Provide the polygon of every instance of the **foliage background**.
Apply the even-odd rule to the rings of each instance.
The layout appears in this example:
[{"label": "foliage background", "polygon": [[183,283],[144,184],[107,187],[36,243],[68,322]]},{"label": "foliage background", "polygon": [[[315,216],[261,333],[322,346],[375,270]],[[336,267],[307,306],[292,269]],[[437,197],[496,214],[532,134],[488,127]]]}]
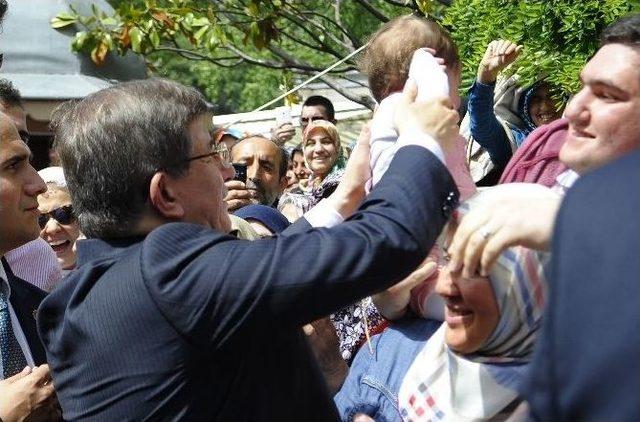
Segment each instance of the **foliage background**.
[{"label": "foliage background", "polygon": [[[579,89],[579,71],[597,48],[602,28],[630,11],[640,11],[640,0],[456,0],[448,7],[450,1],[412,0],[109,0],[117,11],[112,17],[94,9],[94,17],[83,17],[65,10],[52,21],[52,26],[60,28],[74,23],[80,28],[73,45],[74,50],[85,52],[99,63],[109,51],[125,52],[131,50],[145,55],[151,73],[198,87],[224,113],[248,111],[277,96],[295,81],[316,73],[357,48],[384,22],[396,16],[411,13],[428,14],[449,29],[459,48],[463,65],[463,94],[470,86],[487,45],[492,39],[505,38],[524,45],[524,52],[508,71],[517,74],[526,85],[532,83],[542,75],[555,86],[552,93],[559,104]],[[324,81],[328,83],[348,79],[349,71],[357,68],[354,58]],[[372,106],[370,98],[351,98],[368,106]]]}]

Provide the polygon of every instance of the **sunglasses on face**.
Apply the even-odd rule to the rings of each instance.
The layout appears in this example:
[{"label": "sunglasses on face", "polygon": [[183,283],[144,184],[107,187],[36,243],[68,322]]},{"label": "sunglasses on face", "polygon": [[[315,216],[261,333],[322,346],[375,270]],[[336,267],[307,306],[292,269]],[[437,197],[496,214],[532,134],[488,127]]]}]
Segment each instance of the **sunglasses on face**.
[{"label": "sunglasses on face", "polygon": [[38,224],[42,230],[47,224],[50,218],[52,218],[61,224],[66,225],[72,223],[75,219],[71,205],[61,207],[46,213],[42,213],[38,218]]}]

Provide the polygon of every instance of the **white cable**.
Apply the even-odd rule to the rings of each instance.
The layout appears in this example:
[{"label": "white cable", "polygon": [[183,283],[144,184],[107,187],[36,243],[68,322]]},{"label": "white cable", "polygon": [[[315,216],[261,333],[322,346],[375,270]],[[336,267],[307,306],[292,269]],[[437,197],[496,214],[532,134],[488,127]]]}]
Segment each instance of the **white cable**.
[{"label": "white cable", "polygon": [[[251,113],[258,112],[268,107],[281,100],[292,93],[293,93],[317,79],[323,76],[335,68],[360,52],[367,47],[369,43],[364,44],[364,45],[352,52],[348,55],[322,71],[306,80],[301,83],[278,97],[249,112]],[[223,129],[229,128],[229,127],[242,122],[245,118],[241,118],[237,120],[227,124],[223,126]]]}]

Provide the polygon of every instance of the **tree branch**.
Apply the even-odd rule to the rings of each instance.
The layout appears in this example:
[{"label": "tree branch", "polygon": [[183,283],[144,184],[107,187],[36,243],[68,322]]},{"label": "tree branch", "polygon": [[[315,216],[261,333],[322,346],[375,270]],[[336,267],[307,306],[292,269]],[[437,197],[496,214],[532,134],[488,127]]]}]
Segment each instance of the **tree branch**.
[{"label": "tree branch", "polygon": [[349,100],[362,105],[372,110],[373,110],[376,104],[374,100],[369,96],[357,96],[350,93],[345,89],[339,85],[337,81],[334,80],[326,75],[319,78],[321,80],[334,90],[342,95]]},{"label": "tree branch", "polygon": [[366,10],[379,20],[383,22],[388,22],[390,19],[386,16],[380,12],[366,0],[356,0],[359,4],[363,6]]}]

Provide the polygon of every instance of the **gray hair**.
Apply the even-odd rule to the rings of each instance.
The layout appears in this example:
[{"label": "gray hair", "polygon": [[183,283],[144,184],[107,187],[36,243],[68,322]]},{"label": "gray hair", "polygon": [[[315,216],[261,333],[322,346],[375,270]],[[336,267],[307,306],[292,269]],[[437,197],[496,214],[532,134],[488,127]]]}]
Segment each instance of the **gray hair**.
[{"label": "gray hair", "polygon": [[64,103],[55,111],[51,124],[55,137],[55,147],[59,153],[80,228],[87,237],[119,237],[131,235],[140,219],[148,208],[150,178],[160,169],[176,176],[183,175],[187,168],[191,145],[187,130],[188,125],[198,117],[211,111],[203,96],[196,90],[168,80],[153,79],[122,83],[92,94],[81,100]]}]

